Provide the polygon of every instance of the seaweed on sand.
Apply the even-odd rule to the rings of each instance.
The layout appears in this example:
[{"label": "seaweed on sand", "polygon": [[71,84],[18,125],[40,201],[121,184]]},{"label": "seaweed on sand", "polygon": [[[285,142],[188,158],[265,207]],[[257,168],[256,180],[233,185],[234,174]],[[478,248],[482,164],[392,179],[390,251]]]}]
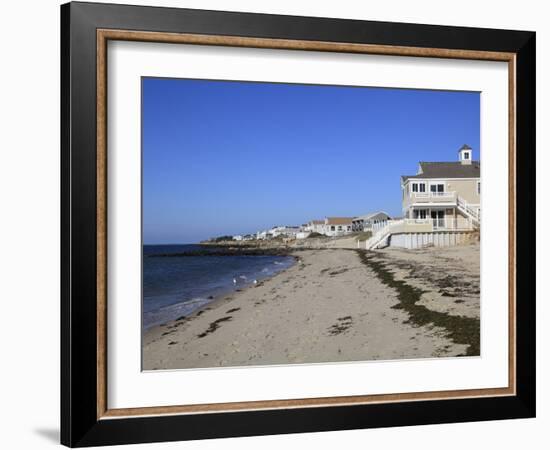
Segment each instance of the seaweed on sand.
[{"label": "seaweed on sand", "polygon": [[341,317],[337,319],[337,323],[333,325],[329,328],[328,332],[331,336],[335,336],[346,332],[350,329],[353,324],[353,320],[351,316],[344,316],[346,317]]},{"label": "seaweed on sand", "polygon": [[202,338],[214,332],[219,328],[221,323],[232,320],[232,316],[228,316],[218,319],[210,324],[208,329],[202,333],[196,336],[199,338]]},{"label": "seaweed on sand", "polygon": [[421,296],[424,291],[415,287],[408,285],[404,280],[396,280],[393,273],[387,268],[387,264],[373,257],[373,254],[363,250],[356,250],[361,261],[368,267],[373,270],[382,283],[396,290],[397,291],[399,303],[391,308],[405,310],[409,315],[408,323],[420,326],[431,324],[445,329],[448,337],[457,344],[469,345],[464,356],[480,356],[480,323],[479,319],[453,315],[431,310],[424,306],[417,304]]}]

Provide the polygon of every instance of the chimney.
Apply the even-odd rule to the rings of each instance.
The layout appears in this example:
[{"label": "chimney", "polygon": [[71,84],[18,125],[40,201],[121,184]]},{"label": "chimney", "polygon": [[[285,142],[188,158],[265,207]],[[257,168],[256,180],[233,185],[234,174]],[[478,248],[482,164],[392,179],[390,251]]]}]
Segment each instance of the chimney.
[{"label": "chimney", "polygon": [[459,160],[463,165],[467,165],[471,164],[472,160],[472,154],[473,152],[471,147],[470,147],[466,144],[464,144],[459,150]]}]

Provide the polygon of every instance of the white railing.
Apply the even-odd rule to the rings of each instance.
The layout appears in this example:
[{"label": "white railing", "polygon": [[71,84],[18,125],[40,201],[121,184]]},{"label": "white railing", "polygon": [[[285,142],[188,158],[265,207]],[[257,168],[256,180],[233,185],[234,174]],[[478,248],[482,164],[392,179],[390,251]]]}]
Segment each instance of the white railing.
[{"label": "white railing", "polygon": [[[470,217],[463,217],[449,218],[446,217],[442,218],[424,218],[392,220],[382,221],[372,226],[372,236],[365,241],[365,249],[374,249],[382,245],[390,234],[404,232],[416,232],[420,233],[424,232],[443,231],[470,231],[474,229],[474,225],[479,225]],[[361,243],[358,241],[357,246],[363,248]]]},{"label": "white railing", "polygon": [[415,219],[404,219],[405,226],[411,228],[415,226],[419,227],[424,226],[430,229],[427,231],[440,230],[472,230],[472,221],[468,218],[461,217],[453,218],[446,218],[427,218],[423,219],[419,218]]},{"label": "white railing", "polygon": [[416,218],[414,219],[403,219],[405,224],[408,225],[422,224],[426,224],[430,223],[431,219],[427,218]]},{"label": "white railing", "polygon": [[459,196],[457,198],[457,206],[459,210],[465,214],[472,220],[473,220],[476,225],[480,225],[480,213],[478,209],[475,209],[470,206],[466,201]]},{"label": "white railing", "polygon": [[387,236],[397,227],[404,225],[404,219],[398,220],[388,220],[382,221],[372,225],[372,235],[365,243],[365,249],[371,249],[375,248],[382,243]]},{"label": "white railing", "polygon": [[456,191],[438,192],[429,192],[412,192],[411,197],[417,199],[421,199],[430,201],[450,199],[454,200],[456,196]]},{"label": "white railing", "polygon": [[390,223],[395,222],[391,220],[382,220],[380,221],[372,224],[372,225],[370,229],[372,231],[373,235],[374,236],[378,231],[383,229],[384,228]]}]

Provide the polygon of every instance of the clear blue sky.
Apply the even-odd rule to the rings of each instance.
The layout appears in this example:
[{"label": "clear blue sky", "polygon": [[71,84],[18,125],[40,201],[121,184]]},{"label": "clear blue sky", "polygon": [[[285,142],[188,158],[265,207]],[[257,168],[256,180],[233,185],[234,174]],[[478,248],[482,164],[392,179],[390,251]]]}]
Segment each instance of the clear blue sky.
[{"label": "clear blue sky", "polygon": [[143,243],[191,243],[217,235],[250,233],[276,225],[298,225],[312,219],[328,216],[354,216],[382,209],[391,215],[401,215],[400,175],[416,173],[418,161],[456,161],[458,148],[465,143],[474,148],[474,158],[479,159],[480,121],[480,93],[220,81],[143,78]]}]

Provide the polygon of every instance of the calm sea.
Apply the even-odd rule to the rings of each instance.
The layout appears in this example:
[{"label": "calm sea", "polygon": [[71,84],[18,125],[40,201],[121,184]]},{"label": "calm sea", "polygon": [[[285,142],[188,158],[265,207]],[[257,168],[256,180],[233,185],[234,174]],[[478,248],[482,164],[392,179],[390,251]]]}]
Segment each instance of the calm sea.
[{"label": "calm sea", "polygon": [[294,262],[293,257],[279,256],[194,256],[152,257],[148,255],[157,254],[177,253],[206,248],[196,245],[144,245],[143,250],[143,325],[145,329],[188,314],[212,301],[212,297],[230,292],[269,277],[291,266]]}]

